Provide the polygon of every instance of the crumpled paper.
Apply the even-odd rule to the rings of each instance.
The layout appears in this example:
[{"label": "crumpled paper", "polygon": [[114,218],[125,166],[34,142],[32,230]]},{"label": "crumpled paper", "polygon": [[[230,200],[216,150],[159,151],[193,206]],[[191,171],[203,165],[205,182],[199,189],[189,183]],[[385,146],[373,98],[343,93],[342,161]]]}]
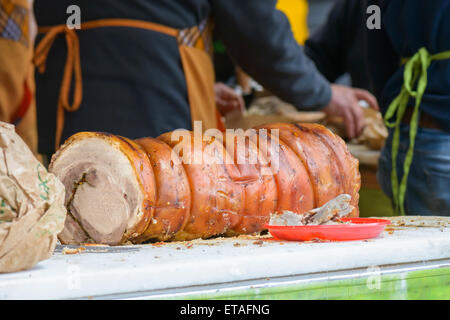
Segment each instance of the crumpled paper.
[{"label": "crumpled paper", "polygon": [[37,160],[24,142],[16,133],[13,125],[0,122],[0,258],[0,272],[13,272],[33,268],[38,262],[50,257],[55,248],[57,240],[57,234],[63,229],[66,216],[66,210],[64,206],[64,200],[65,190],[63,184],[52,174],[48,173],[44,166]]},{"label": "crumpled paper", "polygon": [[225,123],[227,128],[238,128],[247,129],[262,125],[269,123],[318,123],[325,119],[325,113],[321,112],[311,112],[313,111],[303,112],[299,111],[292,105],[285,102],[274,96],[269,96],[256,99],[252,104],[249,109],[243,113],[239,110],[229,112],[225,117]]},{"label": "crumpled paper", "polygon": [[[354,143],[367,146],[370,150],[381,150],[383,147],[388,135],[388,130],[385,125],[383,118],[380,112],[370,108],[362,108],[364,114],[365,122],[365,126],[360,136],[353,140]],[[331,130],[336,134],[344,138],[347,137],[344,120],[342,117],[328,117],[324,124]]]},{"label": "crumpled paper", "polygon": [[357,138],[358,143],[366,145],[369,149],[376,150],[381,150],[383,147],[388,136],[388,130],[385,125],[381,113],[375,110],[368,108],[364,108],[365,122],[365,127],[360,137]]}]

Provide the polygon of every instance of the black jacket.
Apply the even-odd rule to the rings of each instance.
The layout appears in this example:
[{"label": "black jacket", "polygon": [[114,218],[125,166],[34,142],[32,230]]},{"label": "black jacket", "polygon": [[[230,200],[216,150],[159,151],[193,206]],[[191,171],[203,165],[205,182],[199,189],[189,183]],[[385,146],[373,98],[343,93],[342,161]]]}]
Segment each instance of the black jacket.
[{"label": "black jacket", "polygon": [[348,72],[351,76],[352,86],[365,89],[373,92],[374,90],[369,75],[369,71],[367,65],[366,20],[368,16],[366,13],[367,5],[367,1],[363,0],[336,0],[324,24],[319,27],[308,39],[305,43],[305,52],[315,63],[319,71],[331,82],[336,81],[339,77]]},{"label": "black jacket", "polygon": [[[105,18],[128,18],[154,22],[181,29],[197,25],[211,14],[214,18],[219,37],[225,44],[232,58],[249,74],[270,91],[301,109],[314,110],[322,108],[329,102],[331,95],[329,84],[317,71],[313,63],[304,55],[303,50],[293,38],[288,21],[284,14],[275,9],[276,0],[168,0],[164,1],[130,0],[35,0],[35,13],[39,25],[55,25],[65,23],[68,16],[67,7],[74,4],[80,6],[82,22]],[[81,130],[105,131],[133,138],[158,135],[169,130],[191,127],[186,85],[176,42],[173,38],[155,32],[137,29],[109,27],[78,32],[80,41],[83,78],[83,101],[79,111],[67,114],[62,140]],[[36,74],[39,139],[40,153],[53,153],[57,99],[66,55],[65,39],[61,35],[55,42],[48,58],[46,74]]]}]

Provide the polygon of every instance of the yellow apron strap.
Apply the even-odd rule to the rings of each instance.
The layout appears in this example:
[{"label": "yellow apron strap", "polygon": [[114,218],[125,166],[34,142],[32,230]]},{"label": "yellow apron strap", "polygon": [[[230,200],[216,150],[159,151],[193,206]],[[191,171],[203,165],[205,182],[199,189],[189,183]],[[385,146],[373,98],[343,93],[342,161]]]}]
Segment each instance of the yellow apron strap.
[{"label": "yellow apron strap", "polygon": [[[400,93],[392,102],[389,106],[385,114],[384,118],[386,126],[390,128],[394,128],[394,133],[392,141],[392,163],[391,180],[393,199],[396,212],[401,215],[405,215],[404,204],[408,176],[413,158],[413,153],[415,140],[418,128],[419,110],[420,104],[427,85],[427,70],[432,61],[450,59],[450,51],[446,51],[438,54],[430,55],[426,48],[421,48],[414,56],[408,59],[402,59],[402,63],[406,63],[404,73],[404,83]],[[400,126],[409,101],[411,97],[415,98],[415,104],[410,123],[409,141],[409,145],[403,166],[403,175],[399,186],[397,172],[397,159],[400,141]],[[389,121],[396,116],[394,122]],[[416,92],[412,89],[417,85]]]}]

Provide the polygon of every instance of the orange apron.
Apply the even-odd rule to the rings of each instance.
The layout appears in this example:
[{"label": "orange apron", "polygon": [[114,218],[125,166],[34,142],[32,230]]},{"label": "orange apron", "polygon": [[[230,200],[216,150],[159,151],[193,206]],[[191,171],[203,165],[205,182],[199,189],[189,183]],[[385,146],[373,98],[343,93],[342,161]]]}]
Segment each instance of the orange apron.
[{"label": "orange apron", "polygon": [[[224,131],[225,127],[221,116],[216,107],[214,89],[215,76],[211,56],[207,53],[212,51],[211,46],[211,24],[204,22],[198,26],[180,30],[154,23],[139,20],[119,19],[104,19],[86,22],[81,24],[81,30],[105,27],[123,27],[144,29],[159,32],[174,37],[177,41],[183,69],[185,76],[190,108],[192,127],[195,121],[202,121],[203,130],[214,128]],[[47,27],[40,27],[38,32],[46,34],[36,48],[34,62],[36,66],[41,73],[45,72],[45,63],[49,52],[56,37],[61,34],[65,34],[67,49],[67,57],[58,101],[56,127],[55,151],[59,148],[61,137],[63,131],[65,112],[75,112],[80,106],[82,99],[82,77],[78,37],[75,29],[69,29],[65,24]],[[73,76],[75,80],[72,105],[69,102],[69,95]]]}]

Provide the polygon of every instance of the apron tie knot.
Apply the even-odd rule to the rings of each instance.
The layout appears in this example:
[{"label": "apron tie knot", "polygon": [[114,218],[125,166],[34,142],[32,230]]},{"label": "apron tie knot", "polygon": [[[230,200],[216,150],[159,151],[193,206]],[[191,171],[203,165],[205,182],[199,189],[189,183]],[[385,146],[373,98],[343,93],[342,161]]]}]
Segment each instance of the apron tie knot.
[{"label": "apron tie knot", "polygon": [[[178,42],[180,54],[188,88],[188,96],[191,108],[191,115],[192,123],[198,119],[208,121],[212,127],[221,123],[220,115],[215,107],[214,92],[214,72],[210,57],[204,50],[211,47],[201,43],[211,38],[205,35],[210,34],[211,28],[202,23],[200,27],[195,26],[191,28],[180,30],[160,24],[144,21],[128,19],[103,19],[83,22],[80,30],[108,27],[117,27],[134,28],[156,32],[175,38]],[[64,34],[66,40],[67,54],[63,77],[59,94],[57,111],[56,126],[55,151],[59,148],[61,138],[64,126],[65,111],[72,112],[79,110],[82,100],[82,78],[79,41],[76,30],[70,29],[65,25],[39,27],[38,31],[45,34],[36,48],[33,62],[41,73],[45,73],[47,57],[57,36]],[[73,86],[73,101],[69,104],[69,97]],[[72,86],[73,77],[75,82]]]}]

